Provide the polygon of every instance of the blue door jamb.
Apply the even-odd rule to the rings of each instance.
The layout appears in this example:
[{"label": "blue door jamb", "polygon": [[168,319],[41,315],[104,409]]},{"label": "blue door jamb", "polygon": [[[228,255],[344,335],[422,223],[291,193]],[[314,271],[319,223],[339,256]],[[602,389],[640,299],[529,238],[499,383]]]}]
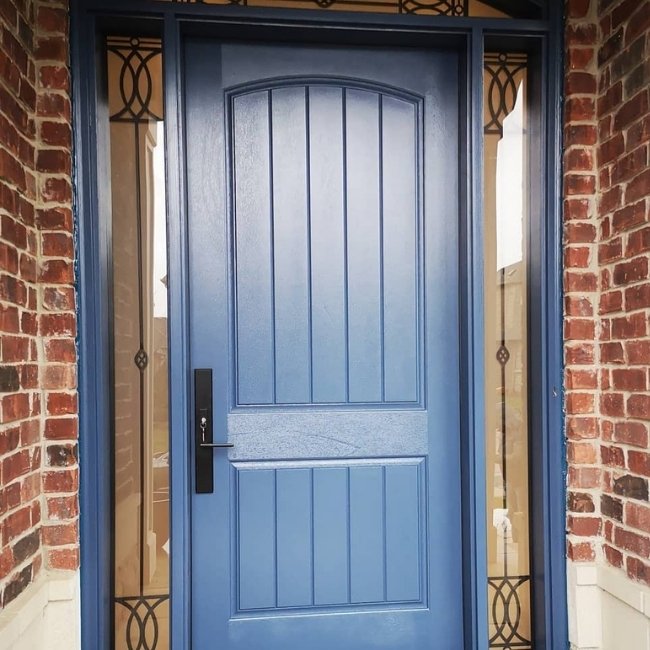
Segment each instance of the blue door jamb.
[{"label": "blue door jamb", "polygon": [[74,165],[73,169],[75,241],[77,260],[76,270],[78,333],[77,340],[79,364],[79,452],[80,520],[81,608],[82,612],[81,645],[84,650],[92,648],[108,650],[111,638],[112,615],[111,588],[112,529],[111,465],[105,461],[112,456],[110,435],[110,363],[108,354],[109,326],[108,247],[109,235],[106,229],[110,223],[108,185],[97,181],[108,176],[107,157],[97,155],[109,142],[95,126],[103,122],[108,126],[107,98],[97,90],[103,86],[97,78],[101,73],[101,66],[94,66],[97,43],[94,25],[80,8],[73,4],[71,11],[71,52]]},{"label": "blue door jamb", "polygon": [[466,164],[470,171],[467,195],[466,219],[462,220],[461,245],[461,286],[464,279],[461,345],[465,352],[461,377],[461,410],[464,420],[464,456],[466,474],[463,478],[465,513],[465,571],[466,647],[475,650],[487,649],[488,640],[487,571],[487,543],[485,433],[484,368],[484,323],[483,184],[483,29],[475,25],[467,41],[467,94],[466,103],[468,107]]},{"label": "blue door jamb", "polygon": [[164,31],[168,209],[171,216],[168,235],[170,276],[179,280],[170,284],[170,364],[175,395],[171,402],[172,510],[172,650],[190,650],[189,609],[190,562],[189,547],[189,459],[186,445],[188,400],[186,229],[184,202],[182,112],[180,71],[182,31],[203,24],[224,25],[233,36],[242,27],[249,36],[255,23],[267,26],[279,23],[300,32],[304,26],[329,28],[328,39],[337,29],[349,35],[356,28],[361,39],[375,25],[377,30],[403,28],[417,38],[443,36],[465,43],[468,65],[465,158],[460,176],[473,179],[466,189],[466,246],[463,252],[465,348],[464,365],[466,474],[463,478],[466,533],[466,588],[468,650],[485,650],[487,643],[486,539],[482,322],[482,81],[483,35],[489,33],[544,41],[542,64],[544,70],[543,137],[545,184],[543,205],[541,265],[540,270],[542,334],[535,359],[541,363],[541,440],[535,448],[537,476],[530,490],[538,509],[533,537],[544,542],[534,549],[535,615],[539,630],[536,647],[554,650],[567,647],[564,458],[563,418],[561,399],[562,376],[561,197],[560,186],[562,49],[562,16],[560,4],[551,2],[549,22],[529,20],[364,15],[229,7],[130,0],[72,0],[71,41],[75,153],[75,211],[77,235],[79,315],[80,468],[82,617],[82,650],[110,650],[112,625],[111,590],[112,507],[110,426],[111,418],[109,346],[110,197],[108,191],[107,131],[101,35],[107,29]]},{"label": "blue door jamb", "polygon": [[170,595],[171,647],[190,650],[191,646],[190,611],[191,576],[190,505],[192,492],[191,488],[189,430],[190,394],[189,297],[188,274],[188,237],[185,207],[185,189],[183,132],[182,83],[180,78],[181,62],[181,41],[178,22],[169,13],[164,20],[163,44],[164,48],[166,173],[169,213],[178,215],[177,219],[168,219],[168,255],[169,277],[179,278],[178,282],[169,282],[170,385],[176,384],[174,399],[170,399],[170,431],[176,434],[170,436],[171,479],[170,484],[170,527],[172,542]]},{"label": "blue door jamb", "polygon": [[543,172],[545,179],[545,209],[539,213],[542,223],[540,229],[541,252],[540,273],[543,301],[540,317],[543,326],[540,355],[543,359],[543,391],[540,407],[544,418],[538,433],[545,448],[539,459],[540,480],[536,487],[538,508],[544,508],[543,526],[537,531],[531,527],[531,534],[543,536],[544,555],[539,547],[533,547],[533,562],[543,569],[533,574],[533,581],[539,573],[544,575],[539,588],[543,593],[533,595],[539,601],[543,598],[549,604],[544,609],[544,620],[537,626],[535,639],[537,647],[568,648],[568,613],[566,571],[566,461],[565,424],[563,409],[564,364],[563,359],[563,266],[562,243],[562,176],[564,43],[563,32],[564,16],[562,2],[549,2],[549,28],[542,64],[545,70],[543,95],[545,110],[542,149],[545,153]]}]

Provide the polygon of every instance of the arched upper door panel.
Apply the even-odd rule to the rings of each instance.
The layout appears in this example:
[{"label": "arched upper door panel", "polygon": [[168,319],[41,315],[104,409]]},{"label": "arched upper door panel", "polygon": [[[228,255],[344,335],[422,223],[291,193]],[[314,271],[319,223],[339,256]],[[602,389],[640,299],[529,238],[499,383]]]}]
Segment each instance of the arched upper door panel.
[{"label": "arched upper door panel", "polygon": [[399,89],[362,80],[331,77],[275,78],[226,90],[231,228],[234,254],[231,265],[233,354],[237,406],[255,405],[386,404],[421,407],[423,367],[421,276],[421,215],[422,99]]}]

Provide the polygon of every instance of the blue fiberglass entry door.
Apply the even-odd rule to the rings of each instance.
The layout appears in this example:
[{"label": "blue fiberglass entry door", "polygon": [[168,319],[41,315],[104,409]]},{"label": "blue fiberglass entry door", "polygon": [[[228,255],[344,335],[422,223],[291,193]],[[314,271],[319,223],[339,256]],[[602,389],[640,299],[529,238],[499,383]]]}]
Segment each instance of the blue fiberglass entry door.
[{"label": "blue fiberglass entry door", "polygon": [[459,650],[463,647],[460,425],[459,421],[458,138],[458,64],[455,53],[423,50],[231,43],[191,41],[186,44],[184,89],[189,238],[191,365],[213,370],[213,441],[233,443],[233,448],[213,450],[213,493],[197,494],[192,483],[191,526],[192,632],[193,650]]}]

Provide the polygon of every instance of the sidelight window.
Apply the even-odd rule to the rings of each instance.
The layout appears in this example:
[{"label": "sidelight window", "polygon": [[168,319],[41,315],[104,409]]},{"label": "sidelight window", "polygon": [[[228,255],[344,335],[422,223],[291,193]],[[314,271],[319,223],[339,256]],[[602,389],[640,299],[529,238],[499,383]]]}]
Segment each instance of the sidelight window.
[{"label": "sidelight window", "polygon": [[113,483],[113,567],[114,649],[119,650],[149,649],[164,650],[169,648],[169,563],[170,541],[169,511],[168,339],[167,330],[167,262],[161,41],[156,39],[110,37],[107,42],[112,208],[111,239],[112,275]]},{"label": "sidelight window", "polygon": [[529,508],[528,315],[528,209],[527,68],[527,55],[489,52],[484,58],[484,114],[485,352],[485,389],[488,558],[488,617],[490,648],[532,649]]}]

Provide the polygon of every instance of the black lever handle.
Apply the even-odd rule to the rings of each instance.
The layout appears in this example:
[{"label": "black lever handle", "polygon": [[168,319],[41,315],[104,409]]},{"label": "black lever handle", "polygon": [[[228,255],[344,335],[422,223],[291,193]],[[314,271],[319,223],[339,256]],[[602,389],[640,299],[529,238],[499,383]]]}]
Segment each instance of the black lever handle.
[{"label": "black lever handle", "polygon": [[202,448],[230,448],[234,447],[234,443],[201,443],[199,446]]},{"label": "black lever handle", "polygon": [[195,385],[195,488],[197,493],[212,493],[214,489],[213,480],[213,458],[212,449],[219,448],[230,448],[235,446],[231,443],[213,443],[212,408],[212,369],[196,369],[194,375]]}]

